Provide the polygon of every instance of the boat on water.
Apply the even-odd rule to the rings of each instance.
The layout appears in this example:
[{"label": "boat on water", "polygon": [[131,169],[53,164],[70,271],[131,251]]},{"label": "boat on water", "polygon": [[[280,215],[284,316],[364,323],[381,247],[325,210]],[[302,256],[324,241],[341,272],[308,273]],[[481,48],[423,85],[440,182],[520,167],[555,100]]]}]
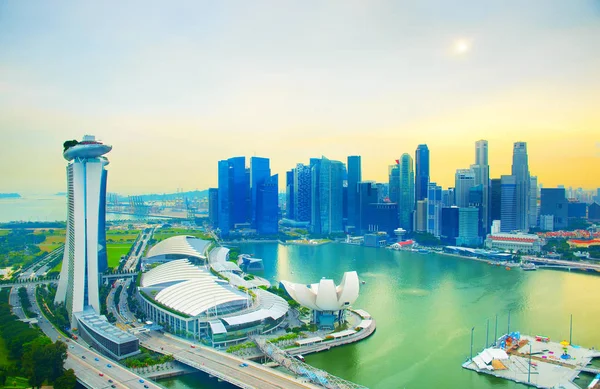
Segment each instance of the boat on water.
[{"label": "boat on water", "polygon": [[363,280],[361,282],[363,285],[367,282]]},{"label": "boat on water", "polygon": [[530,271],[537,270],[537,266],[533,263],[529,262],[526,262],[521,265],[522,270],[525,271]]}]

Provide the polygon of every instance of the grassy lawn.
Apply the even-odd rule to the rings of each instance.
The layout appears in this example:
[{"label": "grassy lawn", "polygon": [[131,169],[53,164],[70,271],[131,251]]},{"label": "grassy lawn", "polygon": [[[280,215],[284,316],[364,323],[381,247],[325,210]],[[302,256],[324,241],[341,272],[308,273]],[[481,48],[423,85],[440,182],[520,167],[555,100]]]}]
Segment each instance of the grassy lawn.
[{"label": "grassy lawn", "polygon": [[117,244],[126,243],[133,243],[137,238],[139,236],[140,230],[109,230],[106,234],[107,243],[113,243]]},{"label": "grassy lawn", "polygon": [[131,244],[115,244],[107,243],[107,254],[108,266],[116,269],[119,265],[120,260],[122,255],[126,255],[129,251],[131,247]]},{"label": "grassy lawn", "polygon": [[7,389],[20,389],[29,388],[30,386],[27,379],[22,377],[7,377],[6,384],[5,386],[0,386],[0,388]]},{"label": "grassy lawn", "polygon": [[49,252],[52,251],[64,243],[66,238],[65,233],[66,233],[64,229],[52,229],[52,233],[50,233],[50,229],[39,229],[34,232],[37,235],[45,234],[46,238],[42,243],[37,246],[43,251]]},{"label": "grassy lawn", "polygon": [[8,235],[10,231],[11,230],[0,230],[0,236]]},{"label": "grassy lawn", "polygon": [[180,235],[188,235],[196,237],[203,239],[212,240],[212,239],[208,234],[201,231],[191,229],[177,228],[173,228],[169,229],[160,229],[156,231],[153,235],[153,237],[157,242],[168,238],[173,236]]}]

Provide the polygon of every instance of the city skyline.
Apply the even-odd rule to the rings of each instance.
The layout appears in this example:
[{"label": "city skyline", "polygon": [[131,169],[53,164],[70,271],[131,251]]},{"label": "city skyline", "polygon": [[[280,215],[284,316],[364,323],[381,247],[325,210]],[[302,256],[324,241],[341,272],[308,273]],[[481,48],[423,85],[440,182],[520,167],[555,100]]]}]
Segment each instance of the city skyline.
[{"label": "city skyline", "polygon": [[114,144],[109,191],[128,194],[215,187],[217,182],[217,161],[237,155],[270,157],[272,172],[279,174],[279,188],[285,188],[284,173],[299,162],[323,155],[344,162],[349,155],[361,155],[363,180],[386,181],[387,167],[404,153],[412,154],[419,144],[427,144],[430,151],[430,180],[444,187],[452,186],[455,170],[473,164],[473,143],[481,138],[489,141],[490,178],[510,174],[513,142],[528,143],[529,168],[544,186],[598,187],[589,171],[600,169],[599,113],[600,81],[595,75],[600,63],[595,48],[600,46],[600,8],[597,3],[546,1],[489,3],[467,2],[460,7],[437,0],[427,5],[398,2],[319,4],[309,10],[300,2],[274,5],[266,2],[238,5],[184,3],[151,7],[134,3],[117,11],[104,4],[69,4],[62,2],[34,6],[21,2],[3,4],[0,31],[0,159],[0,192],[45,193],[64,191],[59,159],[50,146],[91,133]]}]

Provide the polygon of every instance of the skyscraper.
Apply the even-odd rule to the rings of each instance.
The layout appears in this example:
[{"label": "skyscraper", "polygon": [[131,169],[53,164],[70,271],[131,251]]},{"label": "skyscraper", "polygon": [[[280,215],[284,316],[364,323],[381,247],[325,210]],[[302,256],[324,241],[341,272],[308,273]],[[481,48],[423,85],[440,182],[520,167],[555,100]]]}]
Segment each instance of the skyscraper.
[{"label": "skyscraper", "polygon": [[501,220],[501,178],[491,179],[490,192],[490,220],[492,221],[497,220]]},{"label": "skyscraper", "polygon": [[514,142],[513,153],[512,176],[514,176],[516,185],[516,229],[527,232],[529,228],[529,214],[530,194],[529,190],[530,186],[530,177],[528,165],[528,160],[526,142]]},{"label": "skyscraper", "polygon": [[311,220],[311,192],[312,188],[311,177],[311,166],[309,166],[299,163],[294,171],[294,220],[303,222],[307,222]]},{"label": "skyscraper", "polygon": [[389,166],[388,171],[388,175],[389,179],[388,184],[388,197],[391,203],[399,203],[400,178],[399,173],[399,161],[396,161],[396,164]]},{"label": "skyscraper", "polygon": [[279,209],[278,204],[278,175],[276,174],[263,180],[257,184],[256,197],[256,227],[258,234],[266,235],[278,234]]},{"label": "skyscraper", "polygon": [[540,215],[553,215],[553,228],[556,230],[565,229],[568,225],[568,201],[566,197],[566,192],[564,188],[541,188],[541,204]]},{"label": "skyscraper", "polygon": [[401,157],[399,163],[399,197],[398,201],[399,221],[399,226],[407,231],[413,231],[413,212],[415,208],[415,181],[412,157],[409,154],[405,153]]},{"label": "skyscraper", "polygon": [[428,190],[428,185],[430,177],[429,160],[429,152],[428,148],[426,144],[422,144],[417,147],[415,154],[415,167],[416,171],[415,186],[415,201],[423,200],[427,198]]},{"label": "skyscraper", "polygon": [[295,169],[290,169],[292,170],[286,172],[286,218],[293,220],[295,216],[294,209],[294,179]]},{"label": "skyscraper", "polygon": [[230,179],[230,169],[228,160],[222,160],[218,162],[218,190],[217,194],[218,204],[218,213],[217,217],[219,230],[223,236],[228,236],[230,229],[230,222],[231,218],[230,211],[230,188],[232,185],[232,179]]},{"label": "skyscraper", "polygon": [[251,199],[251,219],[252,225],[256,227],[258,203],[257,202],[257,196],[259,189],[264,182],[271,177],[270,162],[268,158],[258,157],[250,157],[250,177]]},{"label": "skyscraper", "polygon": [[369,212],[373,209],[369,206],[378,202],[378,194],[377,183],[370,181],[365,182],[360,182],[357,184],[358,190],[357,202],[358,214],[358,222],[355,227],[358,232],[363,233],[369,230],[368,222],[369,218]]},{"label": "skyscraper", "polygon": [[209,221],[212,227],[218,227],[218,206],[219,208],[218,199],[218,188],[209,188],[208,196],[209,204]]},{"label": "skyscraper", "polygon": [[483,200],[482,207],[482,214],[481,218],[483,222],[483,230],[484,236],[489,232],[489,228],[491,224],[491,212],[489,203],[490,201],[490,180],[489,175],[488,152],[488,140],[480,140],[476,142],[475,169],[476,174],[475,185],[482,185]]},{"label": "skyscraper", "polygon": [[94,136],[86,135],[81,142],[73,141],[65,141],[63,156],[69,163],[67,167],[67,196],[68,210],[63,261],[55,302],[65,304],[73,328],[78,324],[74,314],[87,308],[91,308],[100,315],[99,287],[100,273],[107,269],[105,224],[106,204],[106,190],[107,172],[104,167],[110,162],[103,156],[113,148],[95,140]]},{"label": "skyscraper", "polygon": [[430,182],[428,186],[427,207],[427,232],[432,234],[437,237],[439,237],[441,233],[441,210],[443,206],[442,197],[442,187],[437,185],[435,182]]},{"label": "skyscraper", "polygon": [[343,232],[343,183],[344,165],[338,161],[333,161],[324,157],[320,160],[316,161],[311,161],[312,167],[312,187],[311,226],[314,233],[321,234],[327,234]]},{"label": "skyscraper", "polygon": [[347,160],[348,164],[347,196],[347,212],[348,226],[358,226],[359,213],[357,199],[358,188],[357,184],[362,181],[361,168],[361,156],[349,156]]},{"label": "skyscraper", "polygon": [[218,214],[219,228],[223,236],[227,236],[230,230],[234,228],[236,224],[245,223],[249,222],[252,216],[251,209],[250,170],[245,168],[245,157],[236,157],[225,160],[218,161],[218,192],[219,210]]},{"label": "skyscraper", "polygon": [[511,175],[503,175],[501,178],[501,206],[500,210],[501,216],[501,232],[511,232],[518,229],[517,220],[517,187],[516,178]]},{"label": "skyscraper", "polygon": [[469,207],[469,191],[471,187],[475,186],[475,173],[470,169],[457,169],[455,175],[455,205],[459,207]]},{"label": "skyscraper", "polygon": [[423,200],[417,200],[414,215],[414,227],[415,231],[420,232],[426,232],[428,223],[427,222],[427,199]]},{"label": "skyscraper", "polygon": [[537,176],[530,176],[529,198],[528,199],[529,203],[528,218],[528,222],[529,228],[533,228],[538,226],[538,205],[537,201],[538,197],[538,193]]}]

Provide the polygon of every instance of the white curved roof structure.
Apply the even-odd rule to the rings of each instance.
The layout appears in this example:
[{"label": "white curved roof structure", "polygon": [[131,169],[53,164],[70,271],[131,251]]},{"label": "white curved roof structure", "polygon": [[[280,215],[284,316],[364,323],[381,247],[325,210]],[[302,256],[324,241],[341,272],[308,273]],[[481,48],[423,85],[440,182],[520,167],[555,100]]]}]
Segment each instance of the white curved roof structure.
[{"label": "white curved roof structure", "polygon": [[358,297],[359,291],[359,280],[356,271],[345,272],[340,284],[337,287],[331,279],[323,279],[318,283],[309,285],[294,283],[287,281],[281,281],[287,292],[293,299],[301,305],[317,311],[335,311],[343,309],[347,306],[354,303]]},{"label": "white curved roof structure", "polygon": [[229,249],[224,247],[216,247],[210,251],[209,258],[210,262],[213,263],[220,263],[227,262],[228,259]]},{"label": "white curved roof structure", "polygon": [[197,316],[208,310],[217,306],[217,314],[220,305],[238,302],[238,306],[250,301],[248,296],[234,290],[227,285],[220,282],[213,275],[199,267],[193,265],[186,259],[169,261],[143,274],[140,284],[142,288],[163,288],[153,297],[156,301],[170,308],[191,316]]},{"label": "white curved roof structure", "polygon": [[206,249],[211,242],[209,241],[200,239],[192,236],[181,235],[168,238],[154,245],[149,251],[146,258],[170,255],[177,255],[197,258],[206,259],[205,252]]}]

